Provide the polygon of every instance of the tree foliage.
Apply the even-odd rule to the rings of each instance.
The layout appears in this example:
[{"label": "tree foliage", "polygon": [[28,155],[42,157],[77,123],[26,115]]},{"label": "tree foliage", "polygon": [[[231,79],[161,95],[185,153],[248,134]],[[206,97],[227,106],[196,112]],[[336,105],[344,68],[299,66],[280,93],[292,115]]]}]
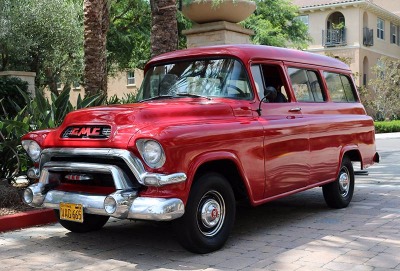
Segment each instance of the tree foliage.
[{"label": "tree foliage", "polygon": [[306,25],[296,18],[298,15],[298,7],[294,6],[289,0],[283,0],[279,1],[271,0],[255,0],[257,7],[255,12],[241,24],[246,28],[254,30],[255,34],[252,38],[253,43],[258,44],[268,45],[282,47],[293,47],[299,49],[304,49],[308,46],[308,42],[312,40],[308,34],[308,30]]},{"label": "tree foliage", "polygon": [[400,60],[395,60],[387,57],[383,57],[378,61],[377,65],[372,68],[374,79],[369,80],[367,88],[361,90],[361,96],[365,105],[373,109],[376,113],[375,119],[382,120],[396,118],[400,113]]},{"label": "tree foliage", "polygon": [[82,6],[76,1],[54,0],[2,0],[0,3],[0,70],[18,70],[31,71],[36,73],[36,81],[35,83],[37,87],[49,86],[53,92],[57,92],[56,82],[59,80],[72,82],[77,80],[81,74],[82,68]]},{"label": "tree foliage", "polygon": [[116,0],[111,3],[110,16],[110,26],[107,39],[108,61],[108,67],[110,71],[117,70],[131,70],[135,68],[143,68],[145,64],[150,58],[150,41],[151,15],[149,2],[144,0]]}]

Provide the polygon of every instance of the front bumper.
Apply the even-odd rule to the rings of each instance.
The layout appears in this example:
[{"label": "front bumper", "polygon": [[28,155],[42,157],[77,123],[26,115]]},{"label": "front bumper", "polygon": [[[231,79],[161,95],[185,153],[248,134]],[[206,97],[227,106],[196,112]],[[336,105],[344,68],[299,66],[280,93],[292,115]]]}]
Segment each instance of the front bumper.
[{"label": "front bumper", "polygon": [[33,196],[33,199],[29,205],[35,207],[42,207],[54,209],[58,209],[61,202],[78,204],[82,204],[85,213],[115,217],[121,219],[135,219],[161,221],[166,221],[175,219],[181,217],[184,213],[184,207],[183,203],[180,199],[174,198],[165,199],[161,198],[137,197],[135,191],[121,191],[115,192],[121,195],[124,200],[117,202],[117,206],[116,211],[112,214],[107,213],[104,206],[105,199],[110,196],[83,194],[85,193],[74,193],[55,190],[51,190],[45,193],[45,187],[40,182],[29,187]]},{"label": "front bumper", "polygon": [[[60,203],[67,203],[82,204],[84,213],[110,216],[122,219],[137,219],[161,221],[166,221],[175,219],[181,217],[184,213],[184,203],[178,198],[160,198],[138,197],[137,187],[127,175],[134,176],[139,183],[143,185],[150,185],[159,186],[187,181],[185,173],[176,173],[167,175],[151,173],[146,172],[140,160],[129,152],[124,150],[108,149],[48,149],[42,152],[40,164],[40,177],[39,182],[28,187],[24,193],[24,201],[29,205],[35,207],[43,207],[55,209],[59,209]],[[100,195],[77,192],[70,192],[55,190],[60,183],[60,176],[65,173],[80,174],[104,174],[112,177],[116,191],[108,195]],[[118,157],[124,161],[131,172],[127,172],[123,170],[117,165],[86,162],[72,162],[77,156],[81,159],[86,157],[89,161],[92,156],[108,159]],[[113,202],[115,208],[106,208],[105,202]],[[53,157],[62,157],[68,161],[52,161]]]}]

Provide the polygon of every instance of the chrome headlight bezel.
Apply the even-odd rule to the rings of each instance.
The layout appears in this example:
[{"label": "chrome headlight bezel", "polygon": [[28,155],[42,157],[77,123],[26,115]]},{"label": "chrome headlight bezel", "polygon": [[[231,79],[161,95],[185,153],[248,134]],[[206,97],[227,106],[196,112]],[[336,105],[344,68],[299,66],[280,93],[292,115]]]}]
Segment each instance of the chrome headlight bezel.
[{"label": "chrome headlight bezel", "polygon": [[40,146],[36,141],[32,140],[22,140],[22,145],[25,150],[28,154],[32,161],[37,162],[40,160],[40,157],[42,150]]},{"label": "chrome headlight bezel", "polygon": [[166,160],[165,152],[164,151],[161,145],[158,141],[151,139],[141,139],[137,140],[136,145],[138,149],[140,154],[145,162],[148,166],[155,169],[159,168],[163,166]]}]

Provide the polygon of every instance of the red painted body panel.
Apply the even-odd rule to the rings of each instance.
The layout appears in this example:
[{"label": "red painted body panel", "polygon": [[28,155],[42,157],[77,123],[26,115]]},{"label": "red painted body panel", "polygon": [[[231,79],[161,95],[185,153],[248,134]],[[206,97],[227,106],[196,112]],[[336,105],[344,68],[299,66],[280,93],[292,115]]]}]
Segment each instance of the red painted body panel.
[{"label": "red painted body panel", "polygon": [[[156,139],[162,146],[166,155],[166,162],[161,168],[152,169],[143,162],[146,171],[167,174],[182,172],[189,177],[185,183],[167,185],[162,187],[143,187],[140,196],[169,198],[174,197],[182,199],[186,203],[192,183],[198,168],[205,163],[218,160],[231,160],[238,170],[251,204],[255,205],[332,181],[337,177],[341,159],[346,151],[358,151],[363,168],[373,164],[373,159],[376,152],[373,122],[371,118],[367,116],[361,103],[335,103],[329,100],[319,103],[290,102],[286,103],[261,103],[261,115],[258,115],[259,99],[255,94],[254,100],[240,100],[221,98],[214,98],[210,100],[199,98],[185,98],[156,100],[133,104],[90,108],[76,111],[69,114],[58,129],[33,132],[22,138],[36,140],[44,148],[108,148],[127,149],[143,161],[136,147],[136,139]],[[243,62],[251,80],[250,64],[257,62],[278,62],[284,67],[286,62],[319,70],[339,71],[348,75],[352,74],[347,66],[338,60],[304,52],[270,47],[244,45],[211,47],[179,51],[159,56],[150,61],[146,69],[158,63],[168,63],[183,59],[217,56],[234,57]],[[60,138],[66,127],[80,125],[111,125],[111,136],[107,139],[77,138]],[[285,82],[292,97],[294,91]],[[298,111],[291,112],[293,108],[302,108]],[[254,89],[254,82],[249,82]]]}]

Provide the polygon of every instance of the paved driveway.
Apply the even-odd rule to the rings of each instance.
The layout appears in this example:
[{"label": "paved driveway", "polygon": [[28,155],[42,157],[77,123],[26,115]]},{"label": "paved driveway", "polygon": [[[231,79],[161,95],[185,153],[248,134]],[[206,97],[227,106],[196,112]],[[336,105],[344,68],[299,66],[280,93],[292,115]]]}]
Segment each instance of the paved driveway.
[{"label": "paved driveway", "polygon": [[225,247],[219,251],[205,255],[196,255],[183,250],[176,241],[169,224],[152,223],[111,220],[101,231],[87,234],[72,234],[57,224],[0,234],[0,270],[86,270],[222,270],[363,270],[400,270],[400,139],[379,139],[378,148],[381,154],[383,162],[371,169],[368,176],[357,176],[355,194],[351,204],[347,209],[335,210],[327,208],[324,202],[321,189],[314,189],[255,208],[239,207],[235,227]]}]

